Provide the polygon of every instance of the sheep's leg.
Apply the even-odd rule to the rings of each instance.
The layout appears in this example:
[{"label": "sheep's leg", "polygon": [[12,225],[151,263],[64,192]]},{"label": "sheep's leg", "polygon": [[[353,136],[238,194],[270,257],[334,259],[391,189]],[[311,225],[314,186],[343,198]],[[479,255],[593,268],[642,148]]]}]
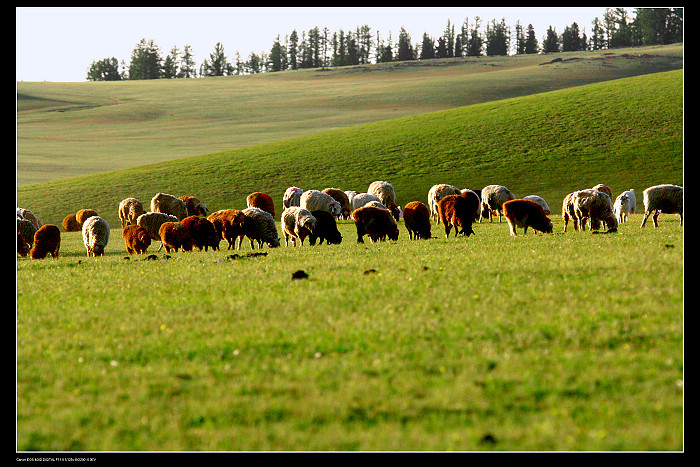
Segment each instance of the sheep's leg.
[{"label": "sheep's leg", "polygon": [[645,211],[644,217],[642,222],[640,228],[644,228],[648,218],[651,213],[651,211]]}]

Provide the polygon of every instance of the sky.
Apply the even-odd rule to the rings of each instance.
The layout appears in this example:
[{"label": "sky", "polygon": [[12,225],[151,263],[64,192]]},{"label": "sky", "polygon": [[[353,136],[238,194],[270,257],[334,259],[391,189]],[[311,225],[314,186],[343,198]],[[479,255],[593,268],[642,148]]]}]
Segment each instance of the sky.
[{"label": "sky", "polygon": [[113,57],[128,64],[133,50],[141,39],[154,40],[164,58],[175,45],[181,52],[185,45],[190,45],[197,67],[213,52],[216,43],[220,41],[230,62],[237,51],[244,60],[252,53],[269,52],[275,37],[282,38],[296,29],[299,34],[314,27],[327,28],[332,32],[354,30],[359,26],[366,25],[386,39],[390,33],[395,42],[402,27],[409,33],[414,44],[421,42],[424,32],[436,39],[442,35],[449,20],[458,31],[466,18],[480,17],[483,25],[492,20],[500,22],[502,18],[511,29],[518,20],[525,27],[532,24],[540,44],[550,25],[560,34],[568,26],[575,22],[589,34],[594,17],[602,18],[606,7],[571,7],[567,8],[525,7],[518,8],[496,7],[448,7],[430,8],[388,7],[232,7],[228,8],[210,7],[191,8],[159,7],[16,7],[16,79],[27,81],[86,81],[87,70],[92,62]]}]

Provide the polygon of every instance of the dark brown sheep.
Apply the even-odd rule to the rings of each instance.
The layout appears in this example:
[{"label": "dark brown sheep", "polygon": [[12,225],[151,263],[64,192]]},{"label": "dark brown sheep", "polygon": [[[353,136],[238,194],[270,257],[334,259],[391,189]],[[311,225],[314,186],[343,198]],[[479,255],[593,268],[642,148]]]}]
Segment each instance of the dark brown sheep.
[{"label": "dark brown sheep", "polygon": [[339,189],[335,188],[325,188],[322,192],[330,195],[334,199],[340,203],[341,207],[340,215],[337,217],[340,219],[349,219],[350,217],[351,207],[349,199],[347,194],[343,191]]},{"label": "dark brown sheep", "polygon": [[419,201],[412,201],[405,205],[403,211],[405,225],[410,239],[431,239],[430,209],[425,204]]},{"label": "dark brown sheep", "polygon": [[63,227],[66,232],[81,231],[81,227],[78,223],[75,214],[69,214],[63,219],[62,224]]},{"label": "dark brown sheep", "polygon": [[474,233],[472,226],[475,216],[478,211],[480,201],[477,195],[472,191],[466,191],[459,195],[449,195],[442,198],[438,201],[438,215],[445,229],[445,234],[448,238],[452,227],[455,227],[455,236],[462,234],[469,236]]},{"label": "dark brown sheep", "polygon": [[127,225],[123,230],[122,234],[128,254],[145,254],[147,249],[151,243],[151,239],[150,235],[146,229],[137,225]]},{"label": "dark brown sheep", "polygon": [[248,195],[247,200],[247,207],[256,207],[271,214],[274,219],[275,213],[274,202],[271,196],[265,193],[259,192],[255,192]]},{"label": "dark brown sheep", "polygon": [[208,209],[206,205],[200,202],[198,198],[192,196],[184,195],[179,197],[178,198],[184,202],[186,207],[188,216],[206,216]]},{"label": "dark brown sheep", "polygon": [[61,240],[60,232],[59,228],[51,224],[46,224],[37,230],[34,236],[33,246],[30,252],[30,257],[33,259],[42,259],[50,254],[53,258],[57,258],[58,256]]},{"label": "dark brown sheep", "polygon": [[180,248],[184,251],[191,251],[193,247],[193,240],[187,228],[182,223],[176,222],[164,222],[159,229],[159,235],[164,246],[167,252],[175,251],[176,253]]},{"label": "dark brown sheep", "polygon": [[329,244],[340,244],[342,240],[342,236],[338,229],[334,216],[327,211],[323,210],[315,210],[310,213],[315,217],[317,221],[315,230],[309,235],[309,240],[311,245],[315,245],[316,240],[319,239],[319,245],[322,244],[324,240]]},{"label": "dark brown sheep", "polygon": [[215,250],[219,250],[219,243],[221,239],[211,221],[202,217],[195,215],[191,215],[182,220],[181,223],[187,227],[192,237],[194,246],[200,251],[203,249],[207,252],[209,247]]},{"label": "dark brown sheep", "polygon": [[209,215],[207,219],[212,223],[219,238],[227,241],[229,250],[233,248],[235,249],[235,242],[237,238],[244,234],[244,226],[245,216],[242,211],[233,209],[226,209],[217,211]]},{"label": "dark brown sheep", "polygon": [[351,215],[355,224],[357,232],[357,243],[364,243],[363,237],[366,233],[370,238],[371,242],[383,241],[388,237],[392,240],[396,241],[399,235],[399,231],[395,220],[391,212],[387,209],[374,206],[365,206],[353,211]]},{"label": "dark brown sheep", "polygon": [[524,199],[517,199],[508,201],[503,204],[503,213],[509,224],[511,236],[516,236],[516,227],[522,227],[525,235],[529,226],[538,231],[546,233],[551,233],[553,229],[552,222],[546,215],[543,208],[537,203],[533,201]]}]

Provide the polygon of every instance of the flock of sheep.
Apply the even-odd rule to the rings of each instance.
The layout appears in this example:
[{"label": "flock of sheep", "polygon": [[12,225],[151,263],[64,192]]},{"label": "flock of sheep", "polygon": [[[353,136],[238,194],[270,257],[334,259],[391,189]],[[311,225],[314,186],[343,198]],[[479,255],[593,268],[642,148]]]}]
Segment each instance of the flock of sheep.
[{"label": "flock of sheep", "polygon": [[[288,187],[283,196],[280,224],[286,245],[303,245],[305,238],[313,246],[317,241],[335,244],[343,241],[335,220],[353,219],[357,233],[357,242],[362,243],[365,235],[372,241],[397,240],[399,235],[398,222],[402,216],[410,239],[432,239],[431,223],[442,224],[447,238],[454,227],[455,235],[471,235],[473,222],[505,217],[509,225],[511,235],[516,235],[516,228],[522,228],[525,234],[529,228],[546,233],[552,233],[551,210],[543,197],[533,195],[518,199],[506,186],[489,185],[480,190],[460,189],[448,184],[433,185],[428,193],[428,204],[413,200],[401,208],[397,203],[394,187],[386,181],[374,181],[364,193],[328,188],[322,191]],[[209,214],[207,206],[194,197],[158,193],[152,198],[148,212],[137,198],[126,198],[119,203],[118,209],[124,243],[128,254],[143,254],[155,239],[168,251],[218,249],[221,241],[227,241],[229,249],[241,248],[244,236],[249,239],[251,248],[265,244],[272,248],[280,246],[273,200],[268,194],[257,192],[248,195],[246,209],[224,209]],[[565,232],[571,219],[575,230],[598,229],[604,224],[608,232],[615,232],[619,223],[626,222],[629,215],[636,212],[636,196],[634,190],[625,191],[612,200],[612,191],[602,183],[592,188],[575,191],[566,195],[561,206]],[[17,208],[18,254],[36,259],[58,256],[60,245],[60,230],[56,225],[42,223],[29,209]],[[65,231],[81,231],[88,256],[102,256],[110,236],[110,225],[93,209],[83,209],[66,217],[62,223]],[[656,228],[659,213],[679,214],[681,227],[683,215],[683,188],[675,185],[656,185],[643,191],[644,216],[641,228],[651,214]]]}]

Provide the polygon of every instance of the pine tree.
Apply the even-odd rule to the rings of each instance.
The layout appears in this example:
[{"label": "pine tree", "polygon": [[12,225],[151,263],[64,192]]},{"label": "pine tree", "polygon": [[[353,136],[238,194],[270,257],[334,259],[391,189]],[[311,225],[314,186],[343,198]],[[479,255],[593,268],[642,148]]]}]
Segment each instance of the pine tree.
[{"label": "pine tree", "polygon": [[525,46],[525,54],[534,54],[538,53],[538,42],[536,37],[534,28],[532,24],[529,24]]},{"label": "pine tree", "polygon": [[283,66],[285,53],[281,44],[279,34],[273,43],[270,53],[270,62],[269,67],[271,72],[275,72],[284,70]]},{"label": "pine tree", "polygon": [[592,23],[593,27],[592,34],[590,42],[592,50],[599,50],[604,48],[605,46],[604,30],[602,25],[598,17],[595,17]]},{"label": "pine tree", "polygon": [[205,65],[202,66],[202,76],[222,76],[234,73],[233,72],[233,68],[227,60],[224,51],[223,45],[218,41],[215,46],[214,51],[210,54],[209,59],[204,61]]},{"label": "pine tree", "polygon": [[552,53],[559,52],[559,41],[558,36],[555,29],[550,25],[547,31],[545,38],[543,42],[542,49],[543,53]]},{"label": "pine tree", "polygon": [[289,56],[288,63],[289,61],[289,67],[292,71],[298,69],[298,35],[296,30],[293,30],[289,37],[289,44],[287,48]]},{"label": "pine tree", "polygon": [[119,64],[117,58],[111,57],[113,58],[107,58],[97,61],[92,62],[88,70],[86,79],[89,81],[117,81],[122,79],[122,75],[119,71]]},{"label": "pine tree", "polygon": [[423,38],[422,42],[420,55],[419,57],[421,60],[432,59],[436,57],[435,53],[434,42],[427,32],[423,34]]},{"label": "pine tree", "polygon": [[508,53],[510,39],[509,36],[508,29],[505,23],[505,19],[498,23],[494,20],[489,24],[487,24],[487,29],[486,36],[487,40],[486,51],[487,56],[507,55]]},{"label": "pine tree", "polygon": [[196,72],[194,56],[193,56],[190,45],[185,45],[182,53],[180,57],[179,71],[178,76],[180,78],[192,78],[196,77]]},{"label": "pine tree", "polygon": [[170,52],[166,57],[163,66],[162,77],[167,79],[178,78],[178,61],[179,51],[177,46],[173,46]]},{"label": "pine tree", "polygon": [[144,79],[159,79],[162,75],[162,60],[159,49],[152,39],[147,42],[144,37],[137,45],[132,52],[131,57],[131,61],[129,67],[129,79],[133,79],[137,80]]},{"label": "pine tree", "polygon": [[413,48],[411,43],[411,39],[409,34],[403,26],[399,34],[397,54],[397,61],[414,60],[415,58]]},{"label": "pine tree", "polygon": [[[466,56],[481,56],[483,47],[483,37],[479,31],[481,18],[477,15],[474,19],[474,26],[469,31],[469,38],[466,45]],[[466,20],[465,23],[466,26]]]}]

